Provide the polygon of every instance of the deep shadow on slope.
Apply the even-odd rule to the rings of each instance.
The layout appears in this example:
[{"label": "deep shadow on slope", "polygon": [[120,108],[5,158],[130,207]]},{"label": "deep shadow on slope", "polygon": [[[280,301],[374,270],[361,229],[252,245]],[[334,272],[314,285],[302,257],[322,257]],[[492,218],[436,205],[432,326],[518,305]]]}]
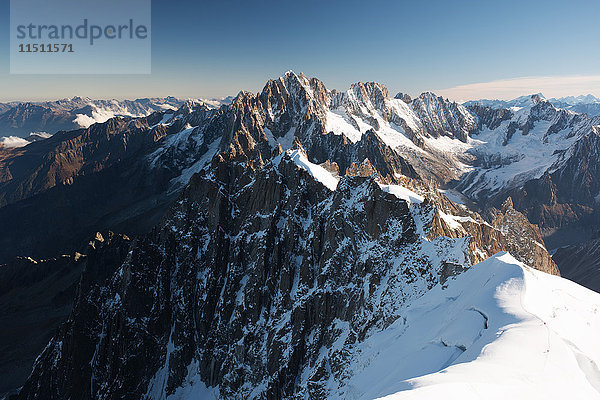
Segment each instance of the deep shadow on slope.
[{"label": "deep shadow on slope", "polygon": [[552,258],[556,262],[560,269],[562,276],[590,289],[600,293],[600,237],[578,245],[568,246],[558,249]]},{"label": "deep shadow on slope", "polygon": [[82,247],[96,231],[112,230],[130,235],[135,235],[146,232],[159,221],[176,194],[167,195],[165,190],[169,177],[161,175],[161,170],[155,170],[149,173],[147,168],[139,163],[126,161],[94,174],[77,178],[72,185],[62,185],[56,186],[40,194],[0,208],[0,226],[10,227],[9,234],[0,235],[0,262],[7,262],[17,256],[30,256],[34,258],[47,258],[70,253]]},{"label": "deep shadow on slope", "polygon": [[122,263],[129,249],[130,242],[127,237],[110,233],[104,237],[98,233],[83,254],[68,255],[41,261],[36,261],[30,258],[18,258],[5,265],[0,265],[0,342],[0,397],[15,391],[24,383],[31,371],[34,361],[54,334],[58,326],[65,322],[72,308],[78,284],[89,275],[89,271],[96,269],[104,271],[103,276],[108,276]]}]

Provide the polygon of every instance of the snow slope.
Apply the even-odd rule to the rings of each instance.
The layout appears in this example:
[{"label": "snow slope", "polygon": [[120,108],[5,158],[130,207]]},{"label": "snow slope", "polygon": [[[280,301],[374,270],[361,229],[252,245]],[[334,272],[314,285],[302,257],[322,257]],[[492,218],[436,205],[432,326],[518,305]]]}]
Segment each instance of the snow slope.
[{"label": "snow slope", "polygon": [[482,399],[510,398],[547,399],[587,399],[600,398],[600,345],[597,339],[600,328],[600,295],[565,279],[543,273],[525,266],[506,253],[500,253],[447,282],[447,287],[437,286],[406,308],[405,315],[385,330],[373,335],[363,342],[356,363],[355,373],[343,388],[337,392],[336,398],[369,399],[383,397],[387,399],[439,398]]},{"label": "snow slope", "polygon": [[299,167],[305,170],[316,180],[320,182],[325,186],[332,191],[335,191],[337,187],[338,181],[334,176],[322,167],[318,165],[314,164],[309,161],[304,153],[300,150],[288,150],[288,154],[292,161]]}]

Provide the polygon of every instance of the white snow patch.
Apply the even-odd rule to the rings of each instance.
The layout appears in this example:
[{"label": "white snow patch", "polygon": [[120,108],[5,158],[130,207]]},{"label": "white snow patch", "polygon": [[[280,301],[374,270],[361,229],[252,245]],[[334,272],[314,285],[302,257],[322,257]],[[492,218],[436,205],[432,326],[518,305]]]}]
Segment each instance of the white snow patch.
[{"label": "white snow patch", "polygon": [[165,138],[160,147],[148,156],[151,166],[154,167],[162,155],[170,148],[183,148],[190,138],[195,128],[189,124],[186,124],[182,131],[168,136]]},{"label": "white snow patch", "polygon": [[379,121],[380,125],[380,129],[376,131],[378,136],[389,146],[394,150],[403,149],[409,149],[421,154],[423,150],[414,144],[408,137],[405,132],[403,128],[395,124],[386,122],[382,119]]},{"label": "white snow patch", "polygon": [[399,99],[389,99],[389,105],[394,113],[398,116],[403,119],[410,129],[415,132],[419,131],[422,126],[421,122],[410,106],[403,101]]},{"label": "white snow patch", "polygon": [[[406,149],[410,149],[417,152],[423,152],[423,150],[414,144],[401,126],[388,122],[381,116],[380,112],[374,109],[364,109],[363,111],[368,114],[377,121],[379,128],[377,129],[357,115],[350,116],[344,108],[339,108],[327,111],[326,116],[326,132],[332,132],[337,135],[344,135],[353,143],[360,141],[364,133],[371,129],[375,131],[382,141],[395,150],[401,148]],[[411,110],[407,108],[406,104],[399,100],[397,101],[401,103],[408,109],[404,111],[401,106],[393,105],[392,110],[403,118],[409,127],[416,131],[419,127],[419,123],[418,119]],[[356,126],[350,122],[350,117],[356,124]]]},{"label": "white snow patch", "polygon": [[172,113],[165,113],[162,117],[161,121],[155,125],[154,125],[150,128],[153,128],[159,125],[164,125],[172,118],[174,114]]},{"label": "white snow patch", "polygon": [[288,153],[289,156],[294,163],[298,166],[304,169],[314,178],[325,186],[332,191],[335,191],[337,187],[338,181],[334,176],[322,167],[318,165],[311,163],[306,157],[302,151],[298,150],[295,150]]},{"label": "white snow patch", "polygon": [[284,151],[290,149],[294,142],[296,127],[289,128],[291,129],[282,137],[275,138],[273,134],[269,129],[265,127],[264,132],[267,139],[268,143],[271,148],[275,148],[279,143]]},{"label": "white snow patch", "polygon": [[398,198],[407,201],[409,205],[414,203],[419,204],[423,202],[424,198],[411,190],[403,186],[399,185],[391,185],[379,184],[381,189],[386,192],[394,195]]},{"label": "white snow patch", "polygon": [[361,139],[362,135],[361,131],[349,122],[344,110],[328,110],[326,114],[326,126],[325,128],[327,132],[332,132],[337,135],[343,135],[347,137],[353,143],[357,142]]},{"label": "white snow patch", "polygon": [[207,166],[219,150],[221,138],[219,138],[214,141],[208,145],[208,149],[205,154],[200,157],[197,161],[187,168],[182,171],[180,176],[173,179],[172,184],[174,184],[174,187],[178,187],[181,185],[186,185],[194,174],[199,172],[206,166]]},{"label": "white snow patch", "polygon": [[471,217],[457,216],[445,213],[439,210],[438,211],[440,216],[450,228],[455,230],[464,229],[461,223],[468,222],[474,223],[476,224],[480,224]]},{"label": "white snow patch", "polygon": [[213,388],[207,387],[200,377],[198,361],[194,361],[188,367],[188,373],[182,386],[177,388],[171,395],[165,396],[164,392],[160,394],[167,400],[185,400],[189,399],[202,400],[212,400],[220,398],[218,388]]},{"label": "white snow patch", "polygon": [[521,110],[513,120],[505,121],[495,130],[484,129],[477,137],[478,144],[473,140],[473,152],[481,157],[494,161],[493,166],[481,170],[478,177],[473,180],[473,184],[477,189],[474,194],[486,189],[493,192],[505,188],[517,187],[529,180],[539,178],[559,160],[560,153],[572,146],[578,139],[577,135],[568,138],[571,128],[553,134],[546,135],[553,121],[538,120],[526,136],[518,129],[506,144],[504,143],[508,125],[515,120],[519,121],[525,117],[519,114],[526,110]]},{"label": "white snow patch", "polygon": [[447,214],[439,210],[438,211],[440,216],[448,226],[452,229],[457,230],[462,229],[462,226],[459,221],[457,217],[452,215]]},{"label": "white snow patch", "polygon": [[451,189],[438,189],[438,193],[439,192],[443,194],[450,200],[454,203],[461,205],[465,205],[467,198],[459,192],[455,190]]}]

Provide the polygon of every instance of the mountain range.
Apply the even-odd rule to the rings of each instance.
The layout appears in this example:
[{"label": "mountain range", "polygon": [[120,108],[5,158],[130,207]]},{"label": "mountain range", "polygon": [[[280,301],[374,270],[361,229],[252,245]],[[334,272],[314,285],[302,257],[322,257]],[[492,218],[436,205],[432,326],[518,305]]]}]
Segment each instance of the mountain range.
[{"label": "mountain range", "polygon": [[[50,135],[62,130],[66,131],[81,128],[86,128],[95,123],[104,122],[113,117],[120,116],[143,117],[157,111],[176,110],[187,100],[178,99],[174,97],[156,98],[144,98],[132,100],[101,100],[79,97],[74,97],[53,101],[31,102],[16,102],[0,103],[0,145],[11,147],[25,146],[38,132]],[[214,107],[231,102],[231,97],[221,99],[201,100],[195,100]]]},{"label": "mountain range", "polygon": [[[551,98],[547,100],[558,108],[569,110],[574,112],[587,114],[592,117],[600,115],[600,99],[588,93],[587,95],[569,96],[558,98]],[[462,103],[467,106],[477,104],[493,108],[504,108],[509,109],[515,107],[522,107],[527,106],[530,96],[523,96],[510,100],[488,100],[490,99],[472,100]],[[543,94],[539,93],[537,95],[544,99]]]},{"label": "mountain range", "polygon": [[[259,93],[242,92],[225,102],[146,100],[105,121],[58,132],[24,146],[0,149],[0,226],[5,227],[0,246],[0,308],[13,327],[0,336],[5,355],[0,363],[4,391],[19,399],[88,398],[373,398],[386,396],[469,395],[502,387],[503,396],[520,392],[559,398],[575,386],[581,398],[598,397],[600,356],[594,344],[600,295],[558,276],[564,276],[599,291],[594,238],[600,222],[600,117],[575,111],[570,107],[595,104],[591,98],[548,100],[537,94],[506,103],[478,102],[459,104],[427,92],[413,99],[402,93],[392,97],[383,84],[358,82],[345,91],[328,90],[320,80],[291,72],[268,82]],[[38,114],[16,113],[17,104],[0,115],[0,120],[12,109],[26,127],[28,114],[39,124]],[[78,110],[70,109],[67,116],[83,121]],[[574,267],[570,253],[583,261]],[[35,320],[35,335],[26,333]],[[510,371],[519,363],[519,378]]]}]

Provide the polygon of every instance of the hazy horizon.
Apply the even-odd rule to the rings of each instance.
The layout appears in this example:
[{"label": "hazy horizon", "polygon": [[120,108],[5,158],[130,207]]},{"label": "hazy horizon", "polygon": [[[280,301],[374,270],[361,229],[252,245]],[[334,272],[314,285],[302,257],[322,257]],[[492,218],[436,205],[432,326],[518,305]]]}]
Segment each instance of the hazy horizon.
[{"label": "hazy horizon", "polygon": [[[546,98],[559,98],[571,96],[575,97],[590,95],[600,98],[600,91],[587,89],[580,82],[587,82],[584,78],[588,78],[596,84],[600,85],[600,76],[588,77],[528,77],[463,85],[445,89],[426,89],[420,92],[411,93],[401,90],[393,90],[384,82],[378,82],[389,89],[391,97],[400,92],[409,94],[413,98],[425,92],[432,92],[438,95],[460,103],[472,100],[511,100],[519,97],[541,93]],[[269,79],[277,79],[282,75],[266,78],[262,86],[252,89],[242,88],[234,93],[213,97],[200,94],[192,96],[173,93],[166,93],[142,95],[129,95],[105,97],[82,93],[74,93],[70,95],[49,97],[11,98],[0,96],[0,102],[6,103],[17,102],[48,102],[79,97],[94,100],[133,100],[145,98],[161,98],[172,97],[183,100],[188,99],[220,100],[229,97],[234,97],[243,90],[258,94]],[[328,90],[346,91],[353,84],[359,82],[351,82],[345,87],[331,87],[324,82]],[[314,77],[319,79],[319,77],[306,75],[310,78]],[[569,81],[575,84],[569,85]]]}]

